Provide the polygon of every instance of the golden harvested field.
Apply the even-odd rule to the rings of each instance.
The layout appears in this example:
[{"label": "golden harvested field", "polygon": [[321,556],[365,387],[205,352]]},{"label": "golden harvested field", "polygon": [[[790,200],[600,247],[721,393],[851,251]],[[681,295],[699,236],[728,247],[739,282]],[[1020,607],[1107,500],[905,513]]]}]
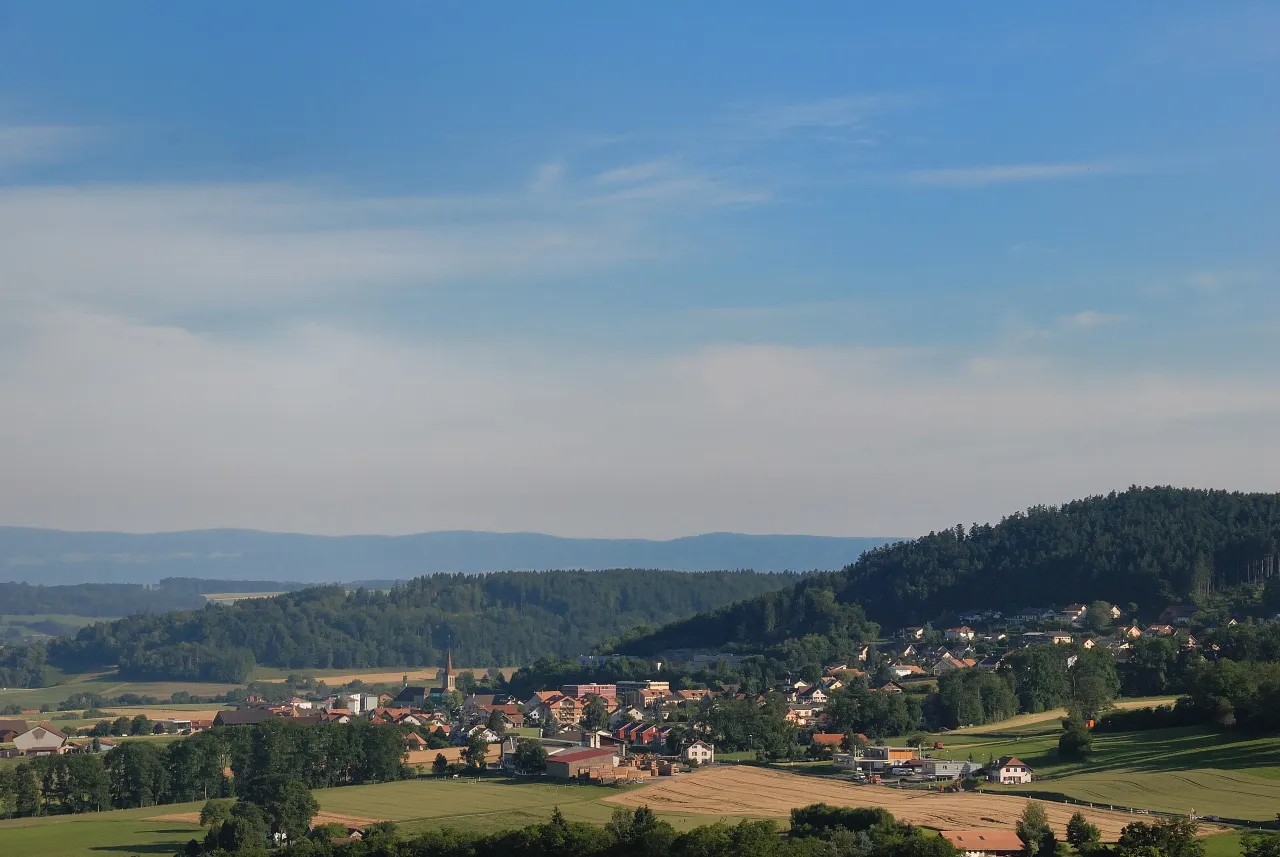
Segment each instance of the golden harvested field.
[{"label": "golden harvested field", "polygon": [[[786,816],[792,809],[819,802],[841,806],[878,806],[890,810],[898,820],[935,829],[962,829],[985,828],[1013,829],[1029,799],[1005,795],[929,792],[865,785],[746,766],[724,766],[673,778],[665,778],[632,792],[605,798],[604,802],[633,807],[645,805],[656,811],[718,816]],[[1066,825],[1073,812],[1080,811],[1099,828],[1105,841],[1116,841],[1122,828],[1136,819],[1130,814],[1040,801],[1059,836],[1065,835]],[[1201,834],[1222,833],[1222,828],[1202,824]]]}]

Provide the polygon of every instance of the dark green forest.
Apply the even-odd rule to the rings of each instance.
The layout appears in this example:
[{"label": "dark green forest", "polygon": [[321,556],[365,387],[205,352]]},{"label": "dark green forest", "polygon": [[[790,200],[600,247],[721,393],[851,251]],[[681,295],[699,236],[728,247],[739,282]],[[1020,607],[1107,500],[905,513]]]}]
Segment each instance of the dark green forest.
[{"label": "dark green forest", "polygon": [[842,642],[868,639],[867,618],[888,627],[919,624],[967,609],[1001,609],[1097,600],[1150,607],[1180,601],[1280,572],[1280,495],[1170,488],[1134,488],[1127,491],[1075,501],[1059,507],[1037,506],[992,525],[960,526],[872,550],[841,571],[809,577],[789,591],[773,593],[674,623],[651,634],[634,634],[620,646],[622,652],[644,654],[686,647],[741,648],[792,645],[813,634]]},{"label": "dark green forest", "polygon": [[[383,591],[359,590],[349,593],[339,586],[315,587],[275,597],[162,614],[141,614],[84,628],[74,637],[49,643],[48,664],[74,672],[118,664],[121,676],[137,680],[191,680],[242,681],[250,676],[254,663],[294,669],[433,666],[443,663],[445,650],[452,645],[455,663],[479,667],[529,663],[544,655],[575,655],[587,652],[622,628],[656,625],[794,584],[799,575],[740,572],[689,573],[626,569],[609,571],[508,572],[485,575],[436,575],[412,580]],[[7,661],[30,663],[34,656],[20,656],[11,648]]]}]

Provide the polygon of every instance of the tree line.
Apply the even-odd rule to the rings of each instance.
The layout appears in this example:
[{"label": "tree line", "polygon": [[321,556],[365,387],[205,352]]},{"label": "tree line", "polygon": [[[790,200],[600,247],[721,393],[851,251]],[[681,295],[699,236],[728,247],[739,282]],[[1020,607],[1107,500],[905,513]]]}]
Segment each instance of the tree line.
[{"label": "tree line", "polygon": [[1162,488],[1137,488],[1053,506],[1037,506],[990,525],[957,526],[868,551],[840,572],[810,576],[790,589],[687,619],[650,633],[635,633],[619,643],[619,651],[643,656],[671,648],[786,648],[802,652],[806,646],[842,656],[848,644],[874,638],[869,621],[893,627],[924,623],[940,615],[968,609],[1008,609],[1102,599],[1112,603],[1171,603],[1211,591],[1216,583],[1231,579],[1235,569],[1280,550],[1280,495]]},{"label": "tree line", "polygon": [[86,583],[62,585],[35,585],[24,582],[0,582],[0,604],[4,605],[4,613],[10,615],[60,614],[89,617],[119,617],[141,612],[159,612],[198,608],[207,603],[202,594],[222,592],[275,592],[298,588],[297,584],[259,581],[209,580],[189,578],[167,578],[154,585],[114,583]]},{"label": "tree line", "polygon": [[[833,807],[821,803],[791,810],[790,827],[784,832],[771,820],[743,820],[733,824],[721,822],[679,832],[647,807],[615,809],[608,824],[598,825],[568,821],[557,807],[548,821],[518,829],[487,833],[471,829],[439,828],[408,837],[401,836],[393,823],[381,822],[365,830],[363,840],[347,840],[345,830],[319,824],[305,838],[291,837],[288,845],[275,852],[284,857],[561,857],[861,857],[958,857],[962,852],[937,832],[897,821],[886,809],[871,807]],[[1073,852],[1084,857],[1203,857],[1205,851],[1194,821],[1181,820],[1138,821],[1125,826],[1116,844],[1102,844],[1098,829],[1077,812],[1067,826],[1065,843],[1059,841],[1039,803],[1029,801],[1016,825],[1024,857],[1046,857]],[[258,857],[268,846],[266,815],[256,804],[237,803],[223,818],[263,817],[256,826],[244,824],[238,830],[256,833],[258,839],[238,843],[235,849],[219,849],[213,826],[204,846],[193,838],[177,856]],[[1244,857],[1273,857],[1280,852],[1280,836],[1250,832],[1242,840]],[[302,817],[309,808],[300,794],[289,806],[276,799],[276,818]]]},{"label": "tree line", "polygon": [[482,575],[432,575],[393,586],[388,592],[361,589],[349,593],[339,586],[314,587],[278,596],[156,615],[148,613],[96,624],[48,644],[46,657],[37,653],[38,645],[0,649],[0,670],[12,660],[13,685],[38,686],[43,659],[68,673],[118,665],[122,677],[138,680],[192,680],[234,682],[248,680],[256,664],[297,669],[315,668],[418,667],[442,664],[446,648],[453,648],[455,661],[478,667],[530,662],[543,655],[583,654],[625,626],[652,626],[790,585],[801,575],[742,572],[690,573],[626,569],[609,571],[508,572]]},{"label": "tree line", "polygon": [[396,726],[359,721],[346,724],[297,724],[282,718],[251,726],[219,727],[165,744],[142,740],[125,740],[109,751],[39,757],[0,769],[0,817],[53,815],[150,806],[253,793],[254,784],[282,778],[315,788],[397,780],[409,775],[403,763],[404,731]]}]

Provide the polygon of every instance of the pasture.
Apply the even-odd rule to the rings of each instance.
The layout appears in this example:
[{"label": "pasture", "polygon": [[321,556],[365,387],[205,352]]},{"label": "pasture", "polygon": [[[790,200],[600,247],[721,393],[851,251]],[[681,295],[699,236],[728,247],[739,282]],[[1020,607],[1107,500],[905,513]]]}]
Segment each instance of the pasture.
[{"label": "pasture", "polygon": [[[380,819],[395,820],[407,834],[433,827],[461,826],[471,830],[494,831],[524,826],[546,820],[557,806],[571,820],[602,824],[608,821],[615,807],[601,799],[624,793],[617,788],[547,782],[522,782],[500,779],[418,780],[320,790],[314,793],[322,809],[318,821],[367,822]],[[51,857],[90,857],[106,852],[131,854],[172,854],[191,838],[202,839],[206,831],[196,823],[201,802],[79,815],[0,821],[0,854],[42,854]],[[663,816],[680,830],[714,821],[718,818],[664,811]]]}]

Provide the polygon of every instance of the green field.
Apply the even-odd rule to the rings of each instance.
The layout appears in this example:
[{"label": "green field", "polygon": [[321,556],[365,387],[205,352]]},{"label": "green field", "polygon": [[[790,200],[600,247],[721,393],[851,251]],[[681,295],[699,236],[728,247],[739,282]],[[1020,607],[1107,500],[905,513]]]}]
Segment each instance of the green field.
[{"label": "green field", "polygon": [[166,701],[173,692],[186,691],[196,696],[209,697],[225,694],[229,690],[243,686],[237,684],[190,682],[135,682],[123,681],[111,674],[94,674],[74,677],[65,682],[41,688],[12,688],[0,689],[0,707],[14,702],[26,709],[37,709],[42,705],[48,705],[54,708],[74,693],[97,693],[107,698],[127,693],[156,697]]},{"label": "green field", "polygon": [[10,627],[17,630],[21,634],[37,638],[45,638],[73,634],[82,628],[98,622],[113,621],[114,617],[94,617],[71,614],[47,614],[0,614],[0,640],[5,638]]},{"label": "green field", "polygon": [[[568,819],[602,824],[608,821],[614,808],[600,799],[618,793],[615,788],[588,785],[517,782],[497,779],[467,780],[422,780],[321,790],[314,792],[323,811],[358,819],[391,818],[408,833],[433,827],[459,826],[472,830],[492,831],[527,825],[548,819],[556,806]],[[196,824],[162,818],[168,815],[199,812],[200,802],[84,815],[0,821],[0,854],[27,854],[54,857],[86,857],[107,852],[136,855],[172,854],[191,838],[202,838],[205,831]],[[718,820],[711,817],[667,814],[663,816],[680,830]]]}]

